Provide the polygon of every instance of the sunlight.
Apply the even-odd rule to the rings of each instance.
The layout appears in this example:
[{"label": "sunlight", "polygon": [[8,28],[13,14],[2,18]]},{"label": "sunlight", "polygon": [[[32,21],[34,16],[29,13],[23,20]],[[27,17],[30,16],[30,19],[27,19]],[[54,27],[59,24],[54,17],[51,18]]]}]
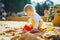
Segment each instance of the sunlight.
[{"label": "sunlight", "polygon": [[45,0],[32,0],[30,1],[40,2],[47,1]]},{"label": "sunlight", "polygon": [[[50,0],[54,2],[54,4],[60,4],[60,0],[55,0],[57,1],[54,0]],[[30,0],[36,2],[36,3],[39,2],[43,2],[47,0]]]}]

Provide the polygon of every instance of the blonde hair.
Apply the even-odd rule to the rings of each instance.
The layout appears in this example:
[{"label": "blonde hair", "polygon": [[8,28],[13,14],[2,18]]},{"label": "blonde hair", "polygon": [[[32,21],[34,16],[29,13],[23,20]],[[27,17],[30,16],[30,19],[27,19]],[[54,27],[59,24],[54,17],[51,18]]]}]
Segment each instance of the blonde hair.
[{"label": "blonde hair", "polygon": [[32,8],[34,12],[36,12],[35,7],[34,9],[33,5],[29,4],[26,4],[24,8],[24,11],[26,11],[30,9],[31,10]]}]

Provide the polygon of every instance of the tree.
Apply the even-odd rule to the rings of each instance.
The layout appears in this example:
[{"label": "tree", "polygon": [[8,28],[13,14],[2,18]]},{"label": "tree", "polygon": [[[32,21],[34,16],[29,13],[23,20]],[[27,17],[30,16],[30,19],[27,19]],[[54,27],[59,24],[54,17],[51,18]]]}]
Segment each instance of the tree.
[{"label": "tree", "polygon": [[[50,7],[52,4],[53,6],[53,2],[49,0],[46,0],[45,2],[41,4],[37,3],[36,8],[37,13],[42,16],[44,15],[44,13],[45,7],[48,11]],[[48,6],[47,4],[48,1]]]},{"label": "tree", "polygon": [[50,7],[50,6],[45,3],[43,3],[42,6],[45,10],[45,7],[48,11]]},{"label": "tree", "polygon": [[43,16],[44,15],[43,11],[44,9],[42,5],[38,3],[37,3],[36,7],[36,11],[39,15]]},{"label": "tree", "polygon": [[[49,4],[49,6],[54,4],[51,0],[46,0],[45,2],[48,6]],[[48,1],[48,4],[47,3]]]},{"label": "tree", "polygon": [[8,13],[9,11],[12,12],[17,12],[15,13],[22,11],[23,11],[24,6],[28,3],[30,4],[30,0],[4,0],[5,8],[5,9]]}]

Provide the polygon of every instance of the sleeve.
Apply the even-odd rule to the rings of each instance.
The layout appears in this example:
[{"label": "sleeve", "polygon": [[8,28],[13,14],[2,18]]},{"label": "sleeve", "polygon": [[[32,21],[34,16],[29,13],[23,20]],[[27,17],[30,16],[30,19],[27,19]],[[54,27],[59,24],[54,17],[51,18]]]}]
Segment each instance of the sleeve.
[{"label": "sleeve", "polygon": [[36,15],[33,17],[34,21],[34,29],[38,29],[39,20],[37,15]]},{"label": "sleeve", "polygon": [[39,15],[39,23],[40,21],[43,25],[43,21],[41,17]]},{"label": "sleeve", "polygon": [[34,29],[38,29],[38,27],[39,21],[35,19]]}]

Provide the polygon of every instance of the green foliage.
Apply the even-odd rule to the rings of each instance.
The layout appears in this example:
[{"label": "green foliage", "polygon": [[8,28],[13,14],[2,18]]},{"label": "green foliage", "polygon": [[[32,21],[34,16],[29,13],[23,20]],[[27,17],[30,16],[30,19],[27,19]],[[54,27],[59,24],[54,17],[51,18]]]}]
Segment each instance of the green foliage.
[{"label": "green foliage", "polygon": [[60,4],[55,4],[54,7],[55,8],[58,6],[60,6]]},{"label": "green foliage", "polygon": [[43,14],[44,16],[43,10],[44,10],[43,6],[38,3],[37,2],[36,9],[37,13],[42,16]]},{"label": "green foliage", "polygon": [[9,11],[12,12],[18,12],[23,11],[24,6],[28,3],[30,3],[30,0],[4,0],[5,8],[5,9],[8,13]]},{"label": "green foliage", "polygon": [[45,4],[41,4],[37,3],[36,8],[37,13],[42,16],[44,15],[44,9],[46,8],[48,11],[49,7],[49,6],[44,3]]},{"label": "green foliage", "polygon": [[49,10],[50,6],[45,3],[41,4],[37,3],[36,8],[38,14],[42,16],[44,15],[44,9],[47,8],[45,9]]},{"label": "green foliage", "polygon": [[[44,9],[46,8],[48,11],[50,7],[50,5],[51,4],[52,5],[53,5],[53,2],[51,2],[53,1],[47,0],[43,3],[41,4],[37,3],[36,8],[38,14],[42,16],[44,15]],[[50,3],[50,4],[49,4],[46,4],[46,2],[48,2],[49,1],[49,3]]]}]

